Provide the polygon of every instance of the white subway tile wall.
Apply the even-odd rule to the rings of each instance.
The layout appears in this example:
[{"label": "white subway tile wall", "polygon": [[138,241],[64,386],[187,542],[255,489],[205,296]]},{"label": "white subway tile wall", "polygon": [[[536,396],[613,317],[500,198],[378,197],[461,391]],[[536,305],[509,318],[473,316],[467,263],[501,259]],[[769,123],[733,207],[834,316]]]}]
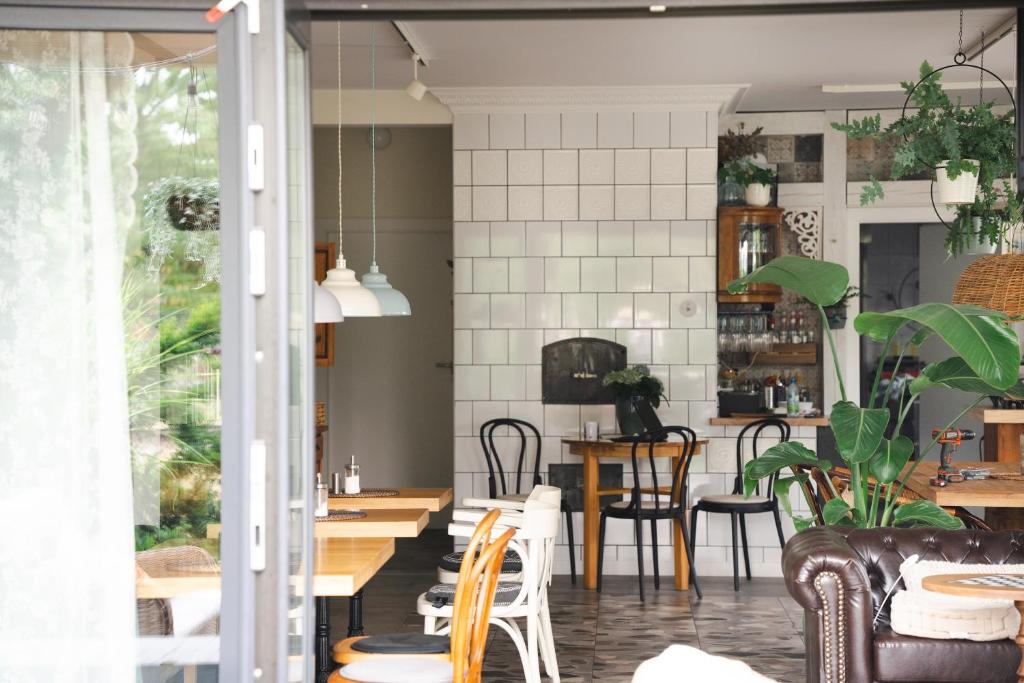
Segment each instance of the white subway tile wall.
[{"label": "white subway tile wall", "polygon": [[[541,348],[545,343],[580,336],[610,339],[626,346],[629,363],[645,363],[664,383],[668,400],[657,410],[666,424],[687,424],[712,441],[692,467],[690,498],[731,491],[736,473],[735,442],[737,432],[708,424],[716,413],[715,248],[717,112],[702,111],[621,111],[516,113],[506,111],[455,115],[454,146],[455,498],[486,495],[486,467],[477,436],[480,424],[495,417],[515,417],[533,422],[543,435],[542,478],[550,463],[580,463],[559,440],[577,434],[583,420],[597,420],[605,433],[615,431],[614,407],[545,405],[541,403]],[[729,575],[732,567],[728,520],[701,517],[698,530],[697,567],[704,574]],[[748,522],[753,570],[759,575],[779,575],[779,548],[770,515]],[[629,525],[611,523],[606,548],[606,573],[635,573],[635,550]],[[568,573],[568,555],[563,548],[556,553],[556,572]],[[581,560],[582,514],[576,513],[577,560]],[[671,572],[672,554],[666,547],[661,554],[662,571]],[[795,435],[813,445],[814,429],[800,428]],[[795,510],[807,510],[795,488],[791,497]],[[667,524],[658,541],[670,544]]]}]

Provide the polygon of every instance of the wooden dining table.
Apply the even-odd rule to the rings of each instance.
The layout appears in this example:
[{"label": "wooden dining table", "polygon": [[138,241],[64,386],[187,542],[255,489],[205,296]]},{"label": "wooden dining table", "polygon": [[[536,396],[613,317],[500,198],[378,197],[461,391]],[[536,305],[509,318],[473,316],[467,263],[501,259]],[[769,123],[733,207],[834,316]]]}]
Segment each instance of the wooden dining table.
[{"label": "wooden dining table", "polygon": [[429,519],[428,509],[409,509],[364,509],[365,516],[356,519],[334,520],[316,520],[314,527],[314,537],[319,538],[369,538],[380,537],[403,538],[416,538],[426,526]]},{"label": "wooden dining table", "polygon": [[422,509],[434,513],[438,512],[451,504],[453,497],[453,488],[397,488],[397,495],[358,497],[330,495],[328,502],[329,510],[344,509],[358,509],[362,510],[381,509]]},{"label": "wooden dining table", "polygon": [[[1020,528],[1020,521],[1024,514],[1024,483],[1021,479],[991,478],[951,483],[943,487],[930,486],[929,480],[936,475],[938,461],[921,461],[911,473],[912,463],[905,468],[903,480],[909,490],[921,497],[943,507],[985,507],[986,522],[994,528]],[[958,468],[981,467],[990,469],[993,473],[1013,476],[1020,474],[1020,464],[1013,462],[954,462],[953,466]]]},{"label": "wooden dining table", "polygon": [[[583,572],[583,586],[588,589],[596,589],[600,512],[600,497],[605,496],[629,494],[632,489],[626,488],[600,487],[599,482],[599,464],[602,459],[623,461],[631,459],[632,443],[601,440],[563,439],[562,443],[568,445],[570,454],[583,456],[583,501],[584,505]],[[689,589],[689,565],[683,542],[682,527],[678,521],[673,524],[674,570],[676,590],[685,590]],[[678,459],[683,456],[682,442],[666,441],[655,445],[654,456],[658,458],[670,458],[673,470]],[[707,438],[695,441],[693,455],[699,455],[708,442]],[[659,487],[665,495],[670,490],[666,487]],[[648,450],[645,445],[642,456],[647,457]]]},{"label": "wooden dining table", "polygon": [[[364,585],[376,574],[393,555],[395,550],[395,538],[315,538],[313,545],[313,575],[312,586],[315,608],[315,651],[318,681],[325,680],[330,671],[331,653],[328,597],[345,597],[354,598],[360,594]],[[166,599],[220,588],[221,578],[219,571],[185,571],[171,575],[155,577],[143,576],[136,578],[136,599]],[[298,575],[289,578],[298,596],[304,592],[304,576]]]}]

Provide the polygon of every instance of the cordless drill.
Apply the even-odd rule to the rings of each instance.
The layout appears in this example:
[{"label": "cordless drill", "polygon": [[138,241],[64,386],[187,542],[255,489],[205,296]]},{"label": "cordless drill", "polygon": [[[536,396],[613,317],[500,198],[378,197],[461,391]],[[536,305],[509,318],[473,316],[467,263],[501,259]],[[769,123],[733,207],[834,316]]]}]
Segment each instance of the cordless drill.
[{"label": "cordless drill", "polygon": [[975,434],[974,430],[963,430],[955,428],[944,430],[934,429],[931,436],[941,445],[940,462],[936,477],[930,479],[930,485],[937,487],[943,487],[950,483],[956,483],[964,481],[965,477],[958,469],[952,466],[953,457],[962,441],[975,439]]}]

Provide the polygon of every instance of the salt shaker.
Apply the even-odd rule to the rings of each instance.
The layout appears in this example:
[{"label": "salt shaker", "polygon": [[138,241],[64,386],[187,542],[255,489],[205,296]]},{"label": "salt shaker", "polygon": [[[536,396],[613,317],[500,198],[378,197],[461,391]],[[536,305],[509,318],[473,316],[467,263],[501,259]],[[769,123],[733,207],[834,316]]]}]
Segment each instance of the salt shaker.
[{"label": "salt shaker", "polygon": [[355,455],[351,455],[351,464],[345,464],[345,494],[354,495],[360,493],[360,485],[359,466],[355,462]]},{"label": "salt shaker", "polygon": [[328,517],[328,492],[327,488],[322,481],[320,473],[317,473],[316,494],[316,507],[315,516],[320,517]]}]

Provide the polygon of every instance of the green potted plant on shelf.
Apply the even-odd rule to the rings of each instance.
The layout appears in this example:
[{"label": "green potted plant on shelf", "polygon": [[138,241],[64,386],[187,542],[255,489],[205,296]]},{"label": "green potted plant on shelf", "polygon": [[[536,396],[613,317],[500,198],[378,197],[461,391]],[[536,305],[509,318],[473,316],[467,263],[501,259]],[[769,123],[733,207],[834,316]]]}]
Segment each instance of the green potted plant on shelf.
[{"label": "green potted plant on shelf", "polygon": [[[882,358],[905,329],[912,332],[911,344],[918,345],[932,335],[942,340],[956,355],[926,366],[912,383],[891,385],[883,399],[878,401],[882,367],[879,363],[866,407],[849,399],[830,327],[823,325],[835,368],[841,400],[832,406],[830,424],[838,451],[849,470],[852,500],[843,500],[827,476],[823,478],[832,495],[822,510],[825,524],[863,527],[909,525],[960,528],[963,523],[930,501],[916,500],[901,504],[902,474],[916,448],[914,443],[900,432],[902,425],[923,392],[945,388],[977,394],[977,399],[942,429],[947,429],[989,396],[1024,396],[1024,384],[1018,379],[1021,357],[1020,343],[1005,314],[980,307],[939,303],[928,303],[884,313],[864,311],[853,321],[858,334],[883,343]],[[825,321],[826,307],[836,305],[849,291],[849,276],[842,265],[794,256],[782,256],[729,285],[730,292],[738,293],[751,283],[770,283],[789,289],[812,303]],[[758,481],[790,467],[819,468],[826,472],[833,466],[801,443],[792,441],[775,445],[745,466],[742,479],[748,496]],[[797,471],[792,476],[778,477],[774,489],[799,530],[815,523],[816,519],[793,516],[788,494],[793,482],[806,483],[807,474]],[[937,443],[933,438],[922,450],[907,476]],[[901,353],[892,372],[897,373],[904,357]],[[900,408],[890,414],[890,397]],[[886,432],[900,436],[885,438]]]},{"label": "green potted plant on shelf", "polygon": [[847,310],[851,299],[865,296],[860,293],[858,286],[849,286],[837,302],[824,308],[828,329],[841,329],[845,328],[847,320]]},{"label": "green potted plant on shelf", "polygon": [[[852,139],[869,139],[895,143],[890,181],[925,172],[934,172],[939,203],[955,206],[956,217],[950,226],[946,246],[951,255],[963,253],[973,240],[998,245],[1009,225],[1020,221],[1020,207],[1008,185],[997,181],[1010,177],[1016,171],[1015,130],[1012,112],[996,114],[992,100],[971,106],[952,100],[941,86],[941,72],[935,72],[927,60],[920,65],[920,83],[902,82],[901,86],[910,97],[910,105],[916,109],[883,128],[879,114],[844,124],[832,123],[833,128],[844,132]],[[860,195],[860,204],[865,206],[886,196],[878,179],[872,176]]]},{"label": "green potted plant on shelf", "polygon": [[751,206],[767,206],[771,201],[771,191],[777,176],[777,172],[765,164],[760,163],[751,156],[728,160],[719,171],[720,179],[726,180],[730,178],[744,188],[746,203]]},{"label": "green potted plant on shelf", "polygon": [[616,397],[615,405],[616,417],[621,433],[625,435],[634,435],[643,433],[646,429],[636,412],[635,400],[646,400],[655,408],[660,406],[661,399],[665,398],[663,384],[660,379],[650,375],[649,368],[645,365],[635,365],[621,370],[611,371],[603,376],[602,385],[611,388]]}]

